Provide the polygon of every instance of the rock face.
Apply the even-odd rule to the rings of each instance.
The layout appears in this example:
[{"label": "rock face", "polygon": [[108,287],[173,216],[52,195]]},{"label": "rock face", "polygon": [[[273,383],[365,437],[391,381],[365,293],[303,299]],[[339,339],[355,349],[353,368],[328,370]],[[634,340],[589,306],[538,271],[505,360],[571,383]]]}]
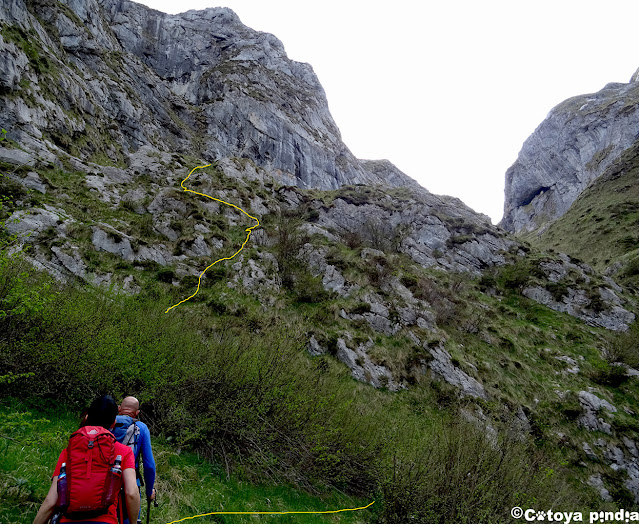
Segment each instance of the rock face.
[{"label": "rock face", "polygon": [[609,84],[597,93],[574,97],[556,106],[524,144],[517,160],[506,173],[504,217],[500,225],[511,232],[531,231],[541,228],[562,216],[587,186],[598,177],[629,147],[635,142],[639,123],[639,85],[635,76],[630,84]]},{"label": "rock face", "polygon": [[584,391],[579,391],[578,398],[583,410],[583,414],[578,421],[583,427],[591,431],[601,431],[611,435],[611,425],[604,420],[601,415],[604,410],[614,414],[618,410],[614,406],[605,400],[598,397],[592,393]]},{"label": "rock face", "polygon": [[482,385],[475,379],[466,374],[465,372],[453,365],[450,354],[442,347],[438,347],[430,350],[433,360],[428,364],[433,373],[443,378],[445,381],[461,390],[462,394],[483,399],[487,399],[488,397]]},{"label": "rock face", "polygon": [[69,155],[85,160],[94,157],[135,170],[141,169],[136,155],[140,148],[156,151],[159,159],[165,152],[191,154],[212,162],[240,158],[250,160],[257,176],[285,184],[308,188],[333,189],[347,183],[383,183],[389,185],[413,185],[417,184],[388,162],[363,162],[356,159],[341,140],[340,133],[329,112],[325,94],[310,65],[289,60],[280,41],[274,36],[247,28],[229,8],[216,8],[169,15],[126,0],[68,0],[61,2],[10,0],[0,6],[0,22],[7,25],[0,38],[0,112],[4,128],[27,152],[11,150],[3,155],[11,163],[32,163],[37,159],[57,162]]}]

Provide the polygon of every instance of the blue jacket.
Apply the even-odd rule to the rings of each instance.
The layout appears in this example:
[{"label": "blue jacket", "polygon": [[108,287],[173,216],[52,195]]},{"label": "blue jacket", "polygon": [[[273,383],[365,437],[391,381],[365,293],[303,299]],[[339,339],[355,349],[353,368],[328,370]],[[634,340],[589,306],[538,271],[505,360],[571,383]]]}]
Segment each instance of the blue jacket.
[{"label": "blue jacket", "polygon": [[139,438],[134,447],[134,452],[136,469],[139,469],[139,460],[141,455],[143,460],[144,472],[145,489],[147,497],[152,495],[156,472],[156,467],[151,447],[150,434],[148,427],[142,422],[138,421],[127,415],[118,415],[116,418],[116,426],[112,431],[118,442],[122,442],[125,436],[127,427],[135,421],[140,430]]}]

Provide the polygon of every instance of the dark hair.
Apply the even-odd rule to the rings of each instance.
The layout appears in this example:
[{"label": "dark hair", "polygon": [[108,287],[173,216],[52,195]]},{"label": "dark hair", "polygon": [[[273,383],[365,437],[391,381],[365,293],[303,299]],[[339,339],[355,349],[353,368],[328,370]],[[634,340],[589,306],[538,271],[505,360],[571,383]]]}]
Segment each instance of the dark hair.
[{"label": "dark hair", "polygon": [[118,413],[118,408],[116,403],[112,396],[108,395],[102,395],[93,401],[88,410],[88,416],[86,420],[86,425],[91,426],[101,426],[108,429],[112,426]]},{"label": "dark hair", "polygon": [[80,428],[87,425],[88,414],[89,412],[89,407],[86,407],[82,412],[80,416],[80,420],[79,427]]}]

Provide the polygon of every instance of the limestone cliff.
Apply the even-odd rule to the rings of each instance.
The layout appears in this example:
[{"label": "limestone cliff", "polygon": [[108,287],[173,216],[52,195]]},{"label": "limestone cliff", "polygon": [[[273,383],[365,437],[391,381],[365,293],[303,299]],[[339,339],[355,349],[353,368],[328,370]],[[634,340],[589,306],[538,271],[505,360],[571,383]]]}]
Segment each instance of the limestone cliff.
[{"label": "limestone cliff", "polygon": [[[0,144],[0,248],[23,244],[23,258],[62,281],[86,283],[171,304],[192,295],[179,312],[209,321],[207,330],[235,326],[254,335],[283,328],[274,318],[293,319],[291,325],[306,339],[320,378],[333,359],[340,361],[355,379],[391,391],[432,386],[434,398],[449,410],[462,395],[465,415],[490,430],[493,420],[512,421],[522,438],[542,439],[556,447],[569,446],[576,482],[592,481],[603,496],[607,487],[639,502],[639,473],[634,416],[638,407],[635,361],[602,359],[609,331],[626,332],[635,319],[635,296],[580,261],[536,251],[454,198],[430,194],[387,161],[361,161],[349,153],[329,112],[326,97],[310,66],[289,60],[277,38],[245,27],[231,10],[216,8],[169,16],[125,0],[0,0],[0,124],[9,134]],[[519,199],[504,221],[519,225],[525,221],[516,211],[529,202],[541,210],[568,202],[573,185],[600,171],[632,136],[635,114],[631,100],[637,85],[608,87],[602,94],[560,105],[527,144],[509,179],[510,202]],[[246,237],[246,217],[233,207],[237,205],[261,220],[245,249],[231,260]],[[211,164],[192,175],[187,185],[201,196],[185,193],[179,185],[192,168],[205,162]],[[628,472],[607,479],[606,470]],[[212,267],[200,281],[202,268]]]},{"label": "limestone cliff", "polygon": [[543,228],[566,213],[570,206],[591,182],[602,174],[636,139],[639,132],[639,83],[634,81],[627,84],[609,84],[597,93],[574,97],[556,106],[542,123],[526,141],[516,161],[506,174],[504,217],[500,225],[510,231],[517,232],[530,231]]},{"label": "limestone cliff", "polygon": [[219,8],[168,15],[125,0],[70,0],[58,3],[47,0],[4,0],[0,10],[1,34],[0,113],[3,125],[22,148],[39,158],[54,162],[66,157],[65,153],[84,161],[130,167],[132,156],[142,145],[173,153],[186,153],[210,161],[232,158],[249,158],[259,169],[259,177],[272,178],[283,184],[332,190],[346,183],[384,183],[388,185],[415,185],[406,175],[394,173],[390,178],[356,159],[342,141],[338,129],[329,112],[325,94],[310,65],[289,60],[280,41],[272,35],[255,31],[243,25],[231,9]]}]

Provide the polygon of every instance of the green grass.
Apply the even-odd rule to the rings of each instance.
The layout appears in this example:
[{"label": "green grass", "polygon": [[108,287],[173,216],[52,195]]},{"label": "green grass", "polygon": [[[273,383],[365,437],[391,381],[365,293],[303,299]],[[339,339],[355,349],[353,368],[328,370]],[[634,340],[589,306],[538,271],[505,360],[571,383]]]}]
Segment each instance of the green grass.
[{"label": "green grass", "polygon": [[[436,474],[413,480],[413,471],[437,472],[443,460],[456,475],[466,468],[474,469],[478,479],[497,478],[496,483],[474,503],[486,508],[485,522],[494,522],[499,500],[514,497],[517,485],[525,496],[560,504],[576,503],[575,495],[552,486],[569,478],[567,469],[548,481],[542,472],[552,464],[553,448],[535,449],[533,443],[503,442],[509,468],[526,469],[516,462],[534,460],[533,476],[512,478],[505,470],[493,471],[490,460],[478,470],[470,459],[480,454],[490,455],[490,443],[469,424],[459,424],[455,410],[474,403],[461,402],[454,388],[425,378],[407,391],[394,394],[354,381],[345,367],[330,357],[309,358],[304,352],[305,334],[326,322],[317,320],[318,305],[291,301],[283,310],[264,311],[258,298],[215,286],[207,291],[226,307],[222,312],[202,300],[169,316],[164,313],[172,285],[159,283],[134,297],[116,297],[94,290],[64,287],[44,293],[40,276],[33,275],[24,309],[1,320],[4,337],[0,342],[0,373],[33,371],[35,377],[3,386],[4,392],[30,399],[57,399],[80,406],[98,392],[107,391],[116,395],[137,394],[148,409],[158,443],[171,439],[171,449],[196,450],[213,462],[187,468],[171,462],[164,476],[171,485],[184,483],[184,493],[170,504],[171,518],[186,509],[196,512],[213,507],[220,501],[200,492],[202,471],[210,476],[210,490],[225,494],[234,505],[250,499],[249,509],[258,509],[268,497],[275,508],[294,503],[280,486],[293,486],[293,493],[315,494],[294,496],[299,508],[311,510],[319,499],[331,501],[379,499],[378,522],[403,522],[412,515],[424,515],[425,500],[449,501],[427,505],[431,521],[447,522],[469,513],[469,505],[453,502],[467,500],[469,487]],[[500,392],[490,403],[480,403],[487,414],[499,414],[501,401],[519,399],[517,384],[529,380],[512,370],[494,376],[500,382]],[[474,362],[492,359],[489,344],[481,353],[470,339],[457,339],[454,354],[463,366],[470,351],[478,351]],[[385,358],[403,360],[406,348],[401,338],[387,338],[379,344],[387,351]],[[219,467],[221,463],[239,483],[227,492],[219,483]],[[241,494],[245,482],[262,487],[251,497]],[[524,389],[529,406],[536,385],[532,383]],[[27,291],[16,288],[7,295],[17,300]],[[336,489],[351,495],[348,499],[333,498]],[[2,273],[12,282],[11,266]],[[341,335],[343,327],[335,326],[335,335]],[[474,448],[464,449],[466,439]]]},{"label": "green grass", "polygon": [[[338,509],[362,507],[373,501],[349,497],[337,491],[327,493],[321,497],[311,495],[285,483],[260,484],[247,481],[235,474],[228,476],[223,465],[210,462],[194,453],[177,450],[164,439],[153,437],[152,442],[157,470],[156,490],[158,494],[159,508],[152,507],[152,520],[156,522],[169,522],[199,514],[224,511],[327,511]],[[68,407],[41,403],[38,407],[11,397],[0,402],[0,433],[3,443],[0,448],[0,521],[4,523],[25,522],[33,519],[50,486],[50,478],[59,454],[66,445],[69,436],[78,427],[79,415]],[[347,512],[336,515],[316,515],[311,518],[318,522],[367,522],[371,511],[361,512]],[[214,522],[252,522],[256,518],[247,515],[215,516]],[[278,518],[278,522],[300,522],[300,516],[261,516],[262,520],[269,521]],[[147,504],[143,501],[144,512]]]},{"label": "green grass", "polygon": [[[566,214],[552,224],[542,234],[532,233],[521,236],[540,249],[563,252],[584,261],[601,271],[617,262],[627,265],[639,255],[639,237],[638,233],[639,215],[639,145],[630,148],[600,177],[587,188],[572,205]],[[589,242],[582,242],[585,237]]]}]

